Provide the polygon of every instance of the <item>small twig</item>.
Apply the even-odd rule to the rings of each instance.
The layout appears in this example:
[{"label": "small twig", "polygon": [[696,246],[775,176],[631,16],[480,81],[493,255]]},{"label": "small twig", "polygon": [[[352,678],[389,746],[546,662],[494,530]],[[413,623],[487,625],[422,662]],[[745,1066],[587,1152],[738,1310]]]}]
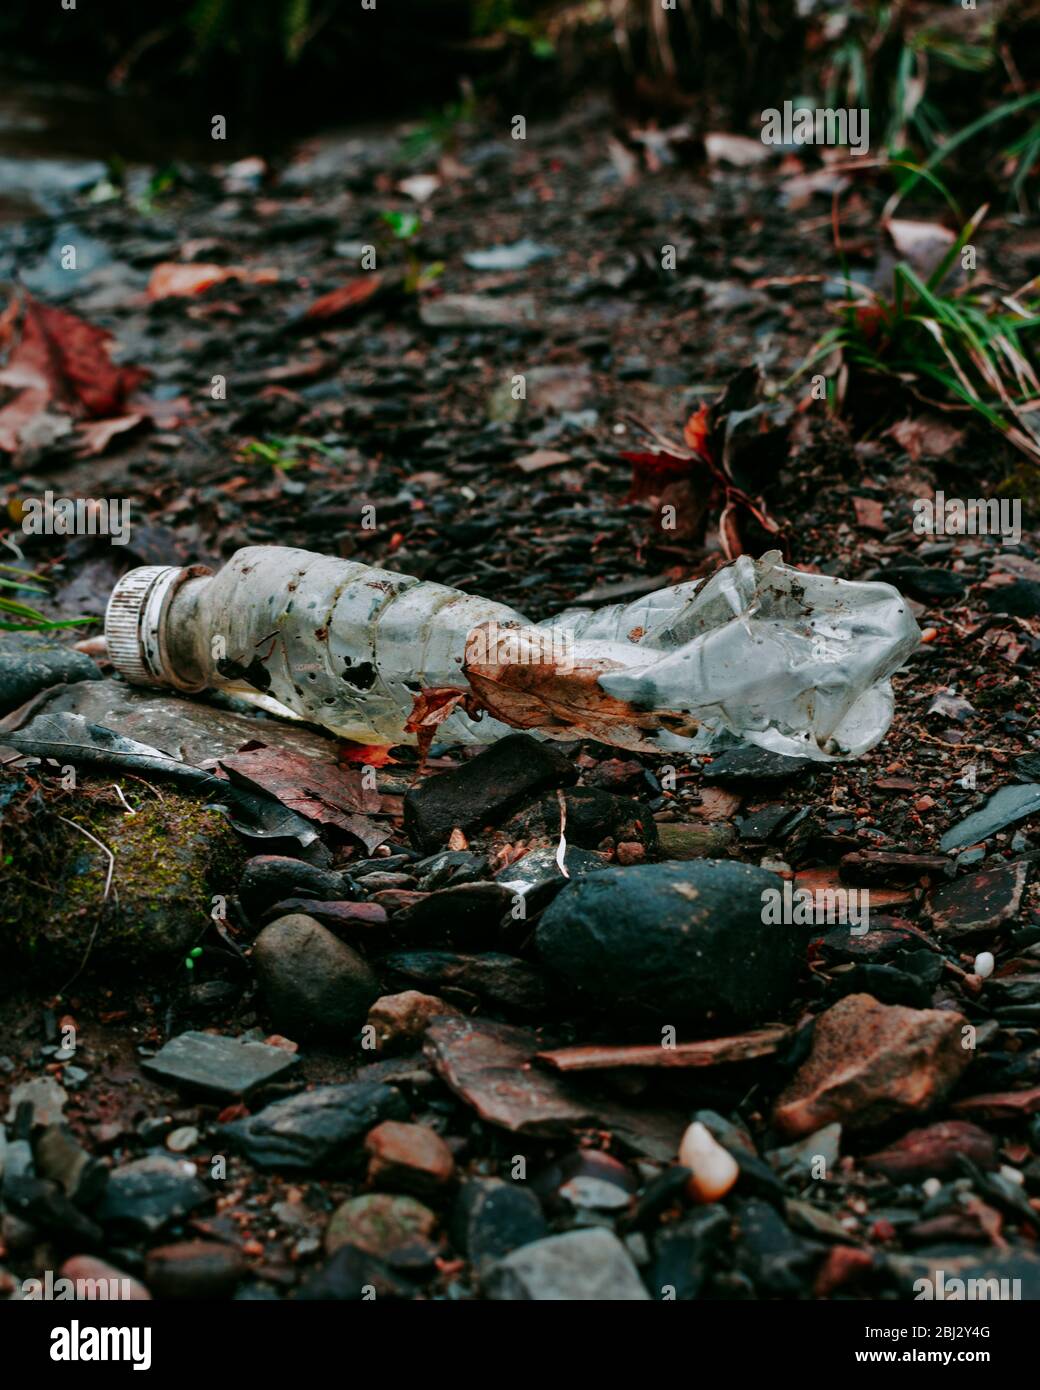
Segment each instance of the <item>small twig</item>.
[{"label": "small twig", "polygon": [[88,941],[79,965],[69,979],[61,988],[58,994],[64,994],[84,970],[94,945],[110,890],[114,871],[115,854],[90,832],[76,822],[58,814],[56,818],[77,830],[99,847],[110,859],[103,897]]},{"label": "small twig", "polygon": [[565,795],[562,789],[558,789],[557,796],[560,809],[560,837],[555,861],[565,879],[570,877],[565,861],[567,846],[565,834],[567,812]]},{"label": "small twig", "polygon": [[102,903],[108,900],[114,870],[115,858],[114,853],[90,832],[74,821],[59,814],[57,818],[81,833],[99,847],[108,857],[109,863]]},{"label": "small twig", "polygon": [[118,784],[111,784],[112,788],[116,793],[127,812],[132,815],[137,814],[136,810],[130,806]]},{"label": "small twig", "polygon": [[1008,754],[1007,750],[997,748],[990,746],[971,743],[963,743],[953,744],[926,732],[917,724],[910,726],[918,736],[929,743],[936,744],[944,748],[949,752],[954,753],[964,750],[995,754],[1006,757]]}]

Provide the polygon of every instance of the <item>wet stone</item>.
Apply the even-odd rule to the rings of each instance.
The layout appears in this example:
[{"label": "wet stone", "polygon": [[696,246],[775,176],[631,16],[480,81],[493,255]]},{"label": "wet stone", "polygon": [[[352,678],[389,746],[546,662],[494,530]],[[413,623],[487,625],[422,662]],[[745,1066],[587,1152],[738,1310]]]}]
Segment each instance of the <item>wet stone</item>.
[{"label": "wet stone", "polygon": [[703,768],[702,774],[704,782],[743,789],[771,783],[785,782],[804,773],[813,766],[812,760],[795,758],[750,745],[723,752]]},{"label": "wet stone", "polygon": [[527,1065],[539,1048],[533,1032],[483,1019],[435,1019],[426,1031],[425,1054],[439,1077],[487,1122],[517,1133],[546,1137],[560,1136],[591,1119],[590,1107],[554,1076]]},{"label": "wet stone", "polygon": [[155,1248],[148,1253],[145,1269],[146,1282],[156,1296],[165,1299],[217,1299],[230,1297],[246,1271],[246,1263],[239,1251],[228,1245],[212,1241],[192,1240]]},{"label": "wet stone", "polygon": [[567,876],[562,873],[557,860],[558,849],[546,846],[532,850],[504,868],[496,875],[496,882],[513,894],[523,898],[528,911],[537,911],[569,882],[608,867],[600,855],[568,844],[564,857]]},{"label": "wet stone", "polygon": [[112,1171],[97,1218],[107,1230],[138,1236],[152,1235],[210,1202],[213,1196],[197,1177],[195,1166],[190,1162],[160,1155],[153,1155],[126,1164]]},{"label": "wet stone", "polygon": [[82,1148],[68,1129],[60,1125],[51,1125],[37,1136],[34,1145],[35,1172],[42,1178],[56,1182],[71,1202],[89,1206],[100,1197],[108,1180],[109,1169]]},{"label": "wet stone", "polygon": [[150,1301],[153,1296],[142,1283],[122,1270],[95,1256],[82,1254],[73,1256],[66,1260],[58,1272],[59,1278],[70,1279],[75,1286],[80,1281],[85,1281],[88,1299],[90,1283],[97,1285],[103,1280],[111,1293],[113,1287],[117,1288],[120,1302]]},{"label": "wet stone", "polygon": [[[566,837],[568,845],[590,850],[596,849],[606,840],[639,844],[652,854],[657,852],[658,830],[649,807],[637,800],[585,786],[569,789],[564,795],[566,810]],[[561,815],[559,799],[555,795],[541,799],[514,815],[503,828],[503,832],[513,841],[543,841],[555,848],[559,842]]]},{"label": "wet stone", "polygon": [[648,1281],[654,1298],[682,1301],[697,1299],[712,1265],[727,1240],[731,1223],[730,1213],[721,1204],[711,1204],[677,1222],[664,1225],[654,1241],[654,1261]]},{"label": "wet stone", "polygon": [[736,839],[736,831],[733,826],[723,823],[685,822],[658,822],[657,827],[661,858],[666,860],[685,861],[704,858],[712,858],[725,855]]},{"label": "wet stone", "polygon": [[377,1299],[412,1299],[417,1292],[416,1285],[398,1271],[390,1268],[385,1262],[353,1245],[341,1245],[322,1268],[307,1278],[296,1297],[308,1301],[361,1301],[369,1299],[373,1289]]},{"label": "wet stone", "polygon": [[395,917],[394,926],[400,927],[421,940],[437,934],[444,934],[459,945],[484,943],[511,907],[513,899],[510,891],[496,882],[473,882],[441,888],[419,898]]},{"label": "wet stone", "polygon": [[62,683],[72,684],[83,680],[96,681],[102,679],[101,671],[89,656],[55,640],[33,633],[4,633],[0,654],[0,714],[6,714],[29,700],[37,692]]},{"label": "wet stone", "polygon": [[350,1037],[363,1022],[369,1007],[379,995],[379,983],[364,958],[309,916],[299,913],[278,919],[263,929],[255,943],[252,956],[265,1002],[278,1029],[299,1037],[318,1035],[342,1038]]},{"label": "wet stone", "polygon": [[1028,861],[1021,862],[985,869],[937,889],[931,897],[929,908],[935,929],[944,936],[956,938],[979,932],[995,930],[1005,922],[1018,918],[1030,868]]},{"label": "wet stone", "polygon": [[954,1012],[883,1005],[866,993],[844,998],[816,1019],[811,1054],[778,1099],[773,1120],[782,1134],[797,1138],[838,1120],[850,1129],[869,1129],[898,1117],[924,1113],[943,1099],[971,1061],[972,1052],[961,1044],[966,1019]]},{"label": "wet stone", "polygon": [[351,897],[350,882],[346,875],[322,869],[291,857],[272,855],[260,855],[249,859],[245,865],[239,884],[239,895],[242,905],[252,919],[259,919],[271,904],[291,897],[301,897],[332,901]]},{"label": "wet stone", "polygon": [[158,1078],[171,1084],[219,1096],[245,1097],[259,1087],[273,1082],[284,1076],[298,1064],[299,1058],[285,1050],[254,1041],[201,1032],[186,1032],[171,1040],[153,1057],[142,1061],[142,1068]]},{"label": "wet stone", "polygon": [[431,990],[460,989],[501,1006],[529,1012],[541,1009],[550,998],[544,974],[536,967],[511,955],[490,951],[474,954],[457,953],[448,951],[407,951],[390,953],[382,962],[389,982],[421,986]]},{"label": "wet stone", "polygon": [[498,821],[523,801],[546,789],[568,785],[576,780],[577,772],[570,760],[549,743],[540,742],[522,733],[507,736],[452,771],[429,778],[406,794],[404,802],[405,827],[414,844],[429,852],[444,844],[455,827],[467,832]]},{"label": "wet stone", "polygon": [[1040,783],[1019,783],[1002,787],[990,797],[983,807],[955,825],[943,835],[940,841],[940,849],[945,852],[976,845],[1021,819],[1040,811]]},{"label": "wet stone", "polygon": [[886,1148],[869,1155],[862,1160],[862,1166],[869,1172],[882,1174],[897,1183],[916,1182],[932,1177],[947,1179],[961,1176],[960,1155],[966,1156],[983,1169],[995,1167],[997,1160],[996,1142],[993,1136],[970,1122],[953,1120],[941,1122],[908,1132]]},{"label": "wet stone", "polygon": [[392,1260],[411,1247],[428,1242],[436,1227],[437,1216],[427,1207],[411,1196],[372,1193],[350,1199],[339,1206],[333,1214],[325,1233],[325,1249],[330,1255],[347,1244],[383,1260]]},{"label": "wet stone", "polygon": [[488,860],[486,855],[470,851],[448,850],[428,857],[414,864],[412,871],[416,880],[416,885],[422,892],[432,892],[438,889],[477,881],[487,876]]},{"label": "wet stone", "polygon": [[368,1175],[371,1186],[413,1193],[418,1196],[435,1196],[444,1190],[454,1179],[455,1165],[452,1153],[440,1135],[426,1125],[386,1121],[369,1131],[364,1147],[370,1156]]},{"label": "wet stone", "polygon": [[531,1190],[522,1184],[495,1178],[470,1178],[461,1186],[452,1215],[451,1227],[453,1242],[465,1254],[478,1271],[520,1247],[541,1239],[548,1233],[545,1218],[537,1198]]},{"label": "wet stone", "polygon": [[500,1301],[648,1301],[650,1297],[639,1276],[630,1254],[615,1234],[603,1228],[591,1228],[549,1237],[520,1247],[491,1268],[485,1279],[485,1291],[489,1298]]},{"label": "wet stone", "polygon": [[369,1011],[366,1024],[374,1028],[378,1050],[385,1054],[407,1051],[420,1045],[428,1024],[433,1018],[445,1015],[457,1015],[459,1011],[439,997],[414,990],[406,990],[399,993],[382,996],[374,1002]]},{"label": "wet stone", "polygon": [[701,860],[685,864],[670,863],[606,870],[566,887],[546,910],[537,928],[537,945],[544,963],[583,991],[593,1003],[634,1011],[670,1009],[676,1018],[706,1020],[718,1017],[739,1022],[755,1022],[774,1014],[790,1001],[805,955],[807,941],[796,929],[778,929],[763,922],[764,891],[778,889],[781,880],[765,870],[729,861]]},{"label": "wet stone", "polygon": [[407,1119],[408,1107],[399,1092],[386,1085],[363,1082],[319,1087],[275,1102],[254,1115],[223,1126],[219,1132],[258,1167],[297,1171],[320,1171],[331,1175],[348,1172],[359,1166],[363,1136],[382,1119]]}]

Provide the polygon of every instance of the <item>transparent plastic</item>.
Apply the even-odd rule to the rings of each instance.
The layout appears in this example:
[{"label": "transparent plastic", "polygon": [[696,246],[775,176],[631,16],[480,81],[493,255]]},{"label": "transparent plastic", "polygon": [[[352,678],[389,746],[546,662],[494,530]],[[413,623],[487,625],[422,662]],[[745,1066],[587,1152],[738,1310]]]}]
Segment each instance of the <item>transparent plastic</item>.
[{"label": "transparent plastic", "polygon": [[[774,551],[757,560],[743,555],[706,580],[668,587],[625,605],[569,610],[537,625],[503,604],[381,569],[297,549],[259,546],[240,550],[216,576],[173,570],[140,606],[150,610],[155,654],[144,664],[125,658],[128,679],[189,689],[228,688],[326,727],[339,736],[374,745],[417,741],[406,728],[420,692],[453,688],[466,693],[437,731],[439,742],[491,742],[518,727],[565,741],[588,735],[627,749],[696,751],[728,734],[776,752],[825,760],[857,756],[881,740],[894,713],[890,678],[921,640],[907,602],[888,584],[851,582],[788,568]],[[109,608],[125,626],[130,620],[117,588]],[[134,571],[119,583],[133,592]]]}]

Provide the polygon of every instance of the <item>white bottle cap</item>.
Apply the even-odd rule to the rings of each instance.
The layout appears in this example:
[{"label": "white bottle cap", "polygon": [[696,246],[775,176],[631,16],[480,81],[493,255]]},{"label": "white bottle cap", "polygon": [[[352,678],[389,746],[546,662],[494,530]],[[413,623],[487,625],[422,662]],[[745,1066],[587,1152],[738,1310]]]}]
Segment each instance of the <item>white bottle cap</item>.
[{"label": "white bottle cap", "polygon": [[204,687],[180,679],[170,664],[163,639],[163,621],[171,595],[187,578],[212,573],[203,566],[144,566],[130,570],[119,579],[110,596],[105,615],[105,636],[109,658],[117,671],[133,684],[171,687],[193,691]]}]

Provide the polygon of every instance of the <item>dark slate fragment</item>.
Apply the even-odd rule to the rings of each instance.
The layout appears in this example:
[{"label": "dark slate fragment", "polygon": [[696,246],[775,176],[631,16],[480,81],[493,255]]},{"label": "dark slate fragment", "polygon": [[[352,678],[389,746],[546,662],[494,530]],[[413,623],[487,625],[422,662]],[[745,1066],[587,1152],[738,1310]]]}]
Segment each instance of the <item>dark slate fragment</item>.
[{"label": "dark slate fragment", "polygon": [[398,1090],[375,1082],[321,1086],[275,1102],[258,1113],[221,1127],[219,1133],[258,1167],[288,1171],[314,1171],[336,1176],[350,1171],[362,1159],[361,1142],[369,1130],[384,1119],[408,1119],[408,1107]]},{"label": "dark slate fragment", "polygon": [[521,1246],[543,1238],[549,1231],[537,1198],[528,1186],[495,1178],[473,1177],[464,1182],[459,1190],[451,1220],[452,1241],[478,1270]]},{"label": "dark slate fragment", "polygon": [[651,1274],[648,1281],[652,1298],[685,1301],[698,1298],[712,1264],[727,1239],[731,1222],[730,1212],[719,1204],[711,1204],[693,1212],[680,1222],[664,1226],[655,1241],[655,1256]]},{"label": "dark slate fragment", "polygon": [[153,1235],[170,1223],[183,1217],[212,1201],[212,1193],[197,1179],[193,1163],[156,1153],[124,1165],[112,1171],[97,1218],[107,1230],[121,1234],[140,1236]]},{"label": "dark slate fragment", "polygon": [[723,752],[703,768],[702,774],[704,782],[745,789],[764,784],[774,784],[787,781],[802,774],[813,766],[813,760],[789,757],[751,744]]},{"label": "dark slate fragment", "polygon": [[991,796],[982,808],[974,812],[945,833],[940,841],[940,849],[945,852],[980,843],[1020,819],[1040,812],[1040,782],[1021,784],[1010,784],[1001,788]]},{"label": "dark slate fragment", "polygon": [[295,1068],[299,1059],[284,1049],[254,1041],[201,1032],[186,1032],[168,1041],[157,1055],[142,1061],[142,1069],[171,1084],[228,1097],[245,1097],[259,1086],[273,1082]]},{"label": "dark slate fragment", "polygon": [[1030,868],[1026,860],[988,868],[955,881],[938,889],[933,893],[928,906],[935,929],[946,937],[957,938],[995,929],[1018,916]]},{"label": "dark slate fragment", "polygon": [[32,633],[4,633],[0,653],[0,714],[5,714],[23,704],[39,691],[61,683],[71,684],[85,680],[102,680],[102,673],[90,657],[60,642]]},{"label": "dark slate fragment", "polygon": [[569,759],[549,742],[541,742],[521,733],[507,736],[452,771],[428,778],[404,797],[404,824],[412,842],[429,853],[445,843],[455,827],[468,832],[498,821],[523,802],[541,792],[574,783],[578,772]]},{"label": "dark slate fragment", "polygon": [[415,987],[434,993],[447,987],[466,990],[480,998],[505,1006],[525,1011],[537,1011],[547,1004],[549,994],[544,975],[534,966],[513,956],[499,952],[486,952],[470,954],[433,950],[395,952],[387,956],[382,964],[391,985]]}]

